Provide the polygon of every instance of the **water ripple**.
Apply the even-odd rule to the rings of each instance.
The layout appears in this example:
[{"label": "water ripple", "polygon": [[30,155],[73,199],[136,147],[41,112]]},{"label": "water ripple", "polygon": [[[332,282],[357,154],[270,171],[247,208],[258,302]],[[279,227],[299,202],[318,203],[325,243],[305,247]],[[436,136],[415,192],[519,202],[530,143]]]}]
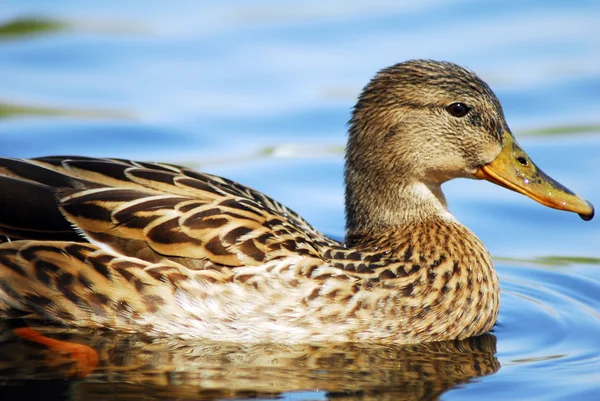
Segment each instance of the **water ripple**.
[{"label": "water ripple", "polygon": [[502,287],[502,307],[498,322],[494,332],[499,337],[498,356],[503,368],[510,370],[511,366],[519,365],[516,376],[523,375],[531,380],[537,380],[526,375],[528,370],[534,370],[536,375],[554,373],[553,378],[560,371],[556,384],[550,382],[546,384],[558,387],[568,381],[582,381],[591,380],[588,385],[597,386],[593,378],[597,379],[598,365],[598,342],[600,338],[600,316],[598,312],[600,304],[600,283],[595,279],[572,272],[570,268],[520,267],[501,265],[498,269]]}]

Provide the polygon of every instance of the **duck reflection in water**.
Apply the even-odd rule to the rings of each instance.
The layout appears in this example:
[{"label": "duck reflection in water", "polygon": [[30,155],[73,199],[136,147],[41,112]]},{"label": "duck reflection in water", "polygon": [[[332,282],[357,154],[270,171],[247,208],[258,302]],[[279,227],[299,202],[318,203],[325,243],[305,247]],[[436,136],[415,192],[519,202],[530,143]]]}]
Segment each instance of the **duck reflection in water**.
[{"label": "duck reflection in water", "polygon": [[[56,393],[57,382],[72,401],[115,399],[215,399],[266,396],[275,396],[285,392],[320,390],[335,399],[390,400],[437,399],[440,394],[456,385],[496,372],[500,366],[496,356],[496,338],[491,334],[460,340],[401,346],[385,346],[346,344],[324,345],[234,344],[219,342],[197,342],[164,341],[145,336],[120,335],[97,331],[54,329],[35,327],[45,335],[67,342],[88,346],[98,353],[98,365],[91,374],[85,365],[58,351],[41,350],[36,344],[12,335],[12,328],[4,326],[2,341],[0,345],[0,377],[4,383],[0,391],[1,400],[18,393],[21,398],[32,392],[43,393],[45,387]],[[83,369],[86,375],[82,378],[78,369]]]}]

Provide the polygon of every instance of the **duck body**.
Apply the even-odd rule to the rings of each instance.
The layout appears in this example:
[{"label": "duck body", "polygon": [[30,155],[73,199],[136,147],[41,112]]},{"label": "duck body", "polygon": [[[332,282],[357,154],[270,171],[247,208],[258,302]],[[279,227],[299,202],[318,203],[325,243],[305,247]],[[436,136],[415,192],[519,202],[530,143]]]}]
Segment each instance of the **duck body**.
[{"label": "duck body", "polygon": [[[65,240],[17,240],[0,244],[0,297],[2,310],[31,312],[33,317],[62,324],[227,341],[274,342],[411,342],[469,337],[491,329],[498,310],[498,283],[489,255],[479,240],[458,222],[441,220],[407,227],[403,230],[349,248],[320,234],[292,211],[257,192],[221,178],[174,166],[103,159],[56,158],[25,160],[4,159],[3,187],[41,199],[54,198],[55,190],[40,183],[59,179],[72,187],[63,189],[56,202],[61,213],[43,222],[33,220],[34,234],[22,221],[20,232],[3,230],[7,236],[66,236]],[[13,212],[19,206],[32,216],[43,216],[48,203],[20,202],[22,206],[10,205]],[[461,255],[468,255],[477,264],[462,266]],[[76,234],[65,221],[77,228]]]},{"label": "duck body", "polygon": [[[222,341],[302,343],[337,342],[411,343],[460,339],[485,333],[493,327],[499,310],[499,284],[489,253],[479,239],[450,214],[439,185],[454,177],[485,178],[523,193],[507,175],[496,176],[500,156],[508,152],[522,152],[508,131],[499,104],[490,89],[472,73],[448,62],[412,61],[382,70],[364,90],[351,119],[346,161],[347,234],[344,244],[326,237],[291,210],[259,192],[223,178],[167,164],[81,157],[45,157],[33,159],[0,159],[0,232],[5,240],[0,245],[0,315],[40,320],[56,324]],[[590,217],[594,214],[590,205],[563,187],[562,208]],[[457,101],[470,105],[472,121],[462,118],[463,109],[453,110]],[[548,200],[525,193],[541,202],[558,208]],[[535,167],[536,177],[548,178]]]}]

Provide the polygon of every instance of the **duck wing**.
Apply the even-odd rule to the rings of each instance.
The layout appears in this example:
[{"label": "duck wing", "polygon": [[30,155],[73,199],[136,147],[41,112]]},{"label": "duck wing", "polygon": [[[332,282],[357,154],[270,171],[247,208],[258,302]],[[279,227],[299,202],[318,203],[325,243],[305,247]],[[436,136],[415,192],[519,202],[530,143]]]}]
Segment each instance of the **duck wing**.
[{"label": "duck wing", "polygon": [[223,178],[168,164],[139,162],[117,159],[105,159],[65,156],[54,156],[32,159],[0,159],[0,184],[4,193],[0,198],[0,234],[12,239],[87,241],[104,250],[154,263],[175,262],[192,269],[203,269],[215,266],[235,267],[260,265],[272,260],[301,255],[313,258],[321,258],[323,247],[340,244],[317,231],[296,213],[260,192]]}]

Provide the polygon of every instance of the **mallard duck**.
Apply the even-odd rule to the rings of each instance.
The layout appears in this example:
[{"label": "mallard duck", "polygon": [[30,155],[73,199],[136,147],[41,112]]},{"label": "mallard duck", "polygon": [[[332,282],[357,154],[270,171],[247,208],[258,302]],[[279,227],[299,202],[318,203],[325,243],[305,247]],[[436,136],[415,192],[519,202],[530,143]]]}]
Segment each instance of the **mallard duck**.
[{"label": "mallard duck", "polygon": [[490,331],[498,317],[499,283],[489,254],[482,242],[450,213],[440,184],[457,177],[484,179],[526,195],[547,206],[577,213],[586,220],[593,218],[593,206],[543,173],[518,145],[506,123],[500,103],[488,85],[469,70],[448,62],[412,60],[381,70],[363,90],[350,118],[345,164],[347,234],[343,243],[324,236],[296,213],[262,193],[220,177],[169,164],[66,156],[0,160],[0,232],[6,239],[0,246],[0,310],[3,316],[42,320],[54,324],[218,341],[302,343],[335,342],[412,343],[468,338]]}]

